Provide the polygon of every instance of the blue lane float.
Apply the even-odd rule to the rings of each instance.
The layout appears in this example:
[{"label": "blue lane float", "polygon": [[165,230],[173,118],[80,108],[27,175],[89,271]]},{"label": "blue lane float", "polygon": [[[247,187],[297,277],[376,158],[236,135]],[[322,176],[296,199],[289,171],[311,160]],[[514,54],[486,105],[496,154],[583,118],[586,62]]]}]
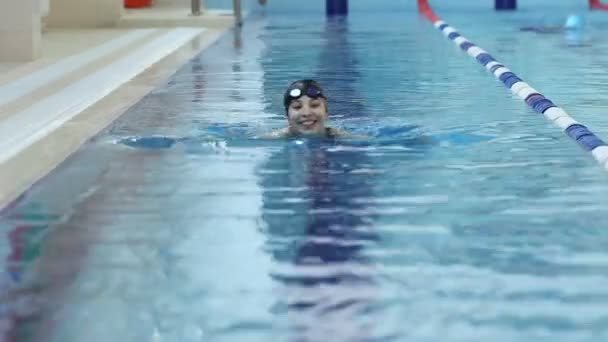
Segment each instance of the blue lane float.
[{"label": "blue lane float", "polygon": [[498,10],[516,10],[517,6],[517,1],[515,0],[495,0],[495,9]]},{"label": "blue lane float", "polygon": [[348,0],[326,0],[326,12],[327,16],[340,16],[347,15],[348,13]]},{"label": "blue lane float", "polygon": [[560,128],[573,140],[577,142],[583,149],[591,153],[594,158],[608,171],[608,145],[586,127],[575,120],[567,113],[523,80],[484,50],[465,38],[462,34],[438,17],[429,6],[427,0],[419,0],[418,4],[421,12],[426,18],[450,40],[469,55],[474,58],[516,95],[535,111],[540,114]]}]

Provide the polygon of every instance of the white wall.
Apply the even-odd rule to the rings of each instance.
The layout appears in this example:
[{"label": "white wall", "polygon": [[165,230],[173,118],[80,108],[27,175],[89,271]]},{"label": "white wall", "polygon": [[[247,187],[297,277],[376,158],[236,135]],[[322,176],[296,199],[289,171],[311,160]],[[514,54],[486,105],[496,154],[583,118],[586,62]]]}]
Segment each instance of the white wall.
[{"label": "white wall", "polygon": [[30,0],[4,1],[0,1],[0,62],[17,62],[34,60],[40,56],[41,23],[40,10],[41,10],[39,0]]},{"label": "white wall", "polygon": [[47,21],[49,27],[89,28],[98,27],[112,27],[116,25],[122,16],[124,9],[124,0],[52,0],[50,3],[50,12]]},{"label": "white wall", "polygon": [[49,14],[50,4],[50,0],[41,0],[40,4],[41,12],[41,17],[45,17]]}]

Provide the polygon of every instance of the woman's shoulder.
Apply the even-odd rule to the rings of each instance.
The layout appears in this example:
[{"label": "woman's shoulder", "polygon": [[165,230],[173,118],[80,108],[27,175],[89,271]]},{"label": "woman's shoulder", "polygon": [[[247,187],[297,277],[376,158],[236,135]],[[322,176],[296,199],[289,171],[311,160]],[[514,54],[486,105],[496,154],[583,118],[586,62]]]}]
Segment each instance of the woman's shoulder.
[{"label": "woman's shoulder", "polygon": [[[330,127],[326,127],[326,136],[330,138],[337,138],[360,139],[365,139],[369,138],[368,136],[353,134],[345,131]],[[259,138],[264,139],[281,139],[286,138],[293,137],[288,128],[284,128],[259,136]]]}]

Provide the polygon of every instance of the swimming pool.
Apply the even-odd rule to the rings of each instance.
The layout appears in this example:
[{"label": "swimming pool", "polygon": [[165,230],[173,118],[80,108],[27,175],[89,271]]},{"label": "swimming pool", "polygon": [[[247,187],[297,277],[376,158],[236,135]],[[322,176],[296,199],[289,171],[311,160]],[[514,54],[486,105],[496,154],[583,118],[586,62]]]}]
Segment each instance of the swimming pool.
[{"label": "swimming pool", "polygon": [[[2,303],[35,311],[21,319],[15,334],[25,340],[80,341],[84,335],[91,341],[321,341],[330,338],[335,341],[604,341],[608,336],[608,293],[601,284],[608,278],[606,174],[591,157],[502,86],[415,13],[415,7],[379,1],[371,7],[354,1],[348,20],[326,20],[316,2],[293,11],[276,1],[265,13],[252,14],[240,36],[231,33],[179,70],[165,85],[152,92],[104,132],[92,140],[3,214],[3,251],[7,257],[6,275],[26,289]],[[608,137],[607,102],[601,96],[607,81],[608,41],[605,36],[608,18],[597,12],[588,17],[590,46],[567,48],[563,36],[522,33],[517,28],[538,22],[544,15],[565,16],[580,5],[547,8],[548,1],[534,0],[514,13],[494,13],[490,4],[465,3],[462,8],[438,0],[435,9],[441,16],[602,137]],[[292,79],[310,76],[318,79],[330,95],[330,109],[334,125],[373,136],[368,142],[262,141],[250,137],[283,126],[282,91]]]}]

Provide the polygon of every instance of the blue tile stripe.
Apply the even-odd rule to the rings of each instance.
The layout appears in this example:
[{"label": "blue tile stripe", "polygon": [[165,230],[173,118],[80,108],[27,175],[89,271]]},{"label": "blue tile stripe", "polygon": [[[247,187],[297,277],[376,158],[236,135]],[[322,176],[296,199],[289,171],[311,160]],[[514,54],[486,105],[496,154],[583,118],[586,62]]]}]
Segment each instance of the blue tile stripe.
[{"label": "blue tile stripe", "polygon": [[435,27],[441,31],[444,35],[481,64],[510,90],[525,101],[528,106],[538,113],[543,115],[563,130],[570,138],[576,142],[586,151],[591,152],[595,159],[608,171],[608,145],[586,127],[576,121],[567,113],[537,91],[498,61],[487,52],[477,46],[468,40],[448,24],[441,20],[433,22]]}]

